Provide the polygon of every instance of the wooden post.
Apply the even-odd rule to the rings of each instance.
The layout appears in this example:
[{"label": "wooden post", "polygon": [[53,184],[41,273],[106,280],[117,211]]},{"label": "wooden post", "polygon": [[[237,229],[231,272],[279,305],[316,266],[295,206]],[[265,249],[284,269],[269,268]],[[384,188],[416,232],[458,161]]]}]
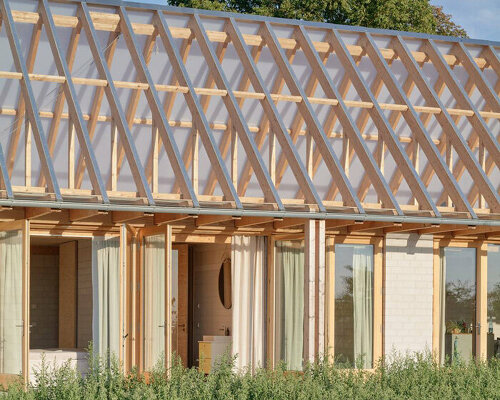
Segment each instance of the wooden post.
[{"label": "wooden post", "polygon": [[75,135],[74,126],[70,120],[68,120],[68,188],[73,189],[75,188]]},{"label": "wooden post", "polygon": [[267,367],[271,368],[275,368],[275,337],[276,333],[275,326],[275,295],[276,291],[275,284],[276,286],[275,277],[275,242],[271,234],[267,239],[267,356]]},{"label": "wooden post", "polygon": [[192,182],[195,195],[198,195],[199,191],[199,182],[198,178],[199,174],[199,133],[197,129],[193,129],[192,132]]},{"label": "wooden post", "polygon": [[151,164],[152,162],[151,169],[152,173],[151,177],[152,193],[159,193],[159,150],[160,152],[159,145],[160,145],[159,140],[159,132],[157,127],[153,123],[152,140],[152,151]]},{"label": "wooden post", "polygon": [[317,319],[316,320],[317,344],[316,352],[317,356],[321,356],[325,353],[326,333],[325,335],[326,327],[325,320],[326,322],[326,278],[325,255],[325,220],[318,220],[316,223],[315,235],[316,233],[315,247],[316,277],[317,275],[316,284],[317,289],[316,310]]},{"label": "wooden post", "polygon": [[231,141],[231,176],[232,182],[234,187],[237,188],[238,180],[238,140],[237,133],[231,123],[231,121],[229,118],[228,125],[228,129],[230,133]]},{"label": "wooden post", "polygon": [[31,161],[32,157],[32,140],[31,125],[28,119],[26,117],[25,130],[25,187],[32,187],[32,165]]},{"label": "wooden post", "polygon": [[326,277],[327,281],[326,294],[326,316],[327,324],[326,339],[327,353],[330,362],[334,362],[334,357],[335,311],[335,254],[334,247],[335,245],[333,236],[326,239]]},{"label": "wooden post", "polygon": [[111,191],[117,191],[117,186],[118,164],[118,135],[116,123],[112,122],[111,125],[111,185],[110,187]]},{"label": "wooden post", "polygon": [[485,361],[487,358],[487,334],[488,330],[487,311],[488,306],[487,301],[487,251],[488,243],[482,242],[476,249],[476,275],[477,283],[476,306],[476,357],[478,361]]},{"label": "wooden post", "polygon": [[315,277],[316,271],[315,265],[316,261],[315,251],[316,249],[315,220],[307,220],[304,227],[305,241],[305,250],[304,255],[305,259],[304,268],[304,348],[303,352],[304,356],[304,361],[314,362],[315,356],[315,348],[316,306],[315,285],[316,281]]}]

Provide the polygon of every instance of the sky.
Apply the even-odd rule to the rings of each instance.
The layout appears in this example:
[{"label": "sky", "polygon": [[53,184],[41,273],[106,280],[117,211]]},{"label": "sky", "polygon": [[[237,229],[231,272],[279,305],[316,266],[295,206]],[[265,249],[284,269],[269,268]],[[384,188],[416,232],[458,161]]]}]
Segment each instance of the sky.
[{"label": "sky", "polygon": [[[470,38],[477,39],[482,39],[496,41],[500,41],[500,0],[430,0],[431,4],[435,5],[442,6],[445,13],[452,15],[452,20],[466,30]],[[134,1],[142,1],[159,4],[165,4],[168,0],[131,0]]]},{"label": "sky", "polygon": [[482,39],[496,41],[500,41],[500,0],[431,0],[431,4],[436,5],[443,6],[443,11],[448,14],[452,14],[452,20],[466,30],[470,38],[477,39]]}]

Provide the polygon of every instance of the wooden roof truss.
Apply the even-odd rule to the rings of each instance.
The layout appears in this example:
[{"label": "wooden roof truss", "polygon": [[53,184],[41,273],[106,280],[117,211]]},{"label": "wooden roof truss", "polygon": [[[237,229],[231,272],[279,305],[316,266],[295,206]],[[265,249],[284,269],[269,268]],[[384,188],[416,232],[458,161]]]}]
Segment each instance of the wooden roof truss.
[{"label": "wooden roof truss", "polygon": [[[500,212],[500,69],[499,44],[366,29],[147,5],[136,9],[111,0],[100,3],[38,0],[31,11],[15,0],[1,0],[0,37],[7,37],[1,53],[10,53],[14,66],[0,71],[0,82],[20,85],[16,104],[0,103],[0,134],[7,138],[0,147],[1,197],[15,201],[28,198],[46,201],[49,207],[68,201],[106,205],[137,204],[148,206],[296,211],[470,218],[491,218]],[[37,72],[43,42],[50,46],[55,73]],[[129,63],[132,79],[116,79],[116,63]],[[46,96],[38,89],[41,84],[56,86],[55,96]],[[63,141],[66,163],[62,171],[56,156]],[[89,64],[96,68],[92,76],[82,76],[81,70]],[[79,53],[89,57],[83,68]],[[165,65],[163,73],[158,73],[159,64]],[[24,154],[24,165],[16,161]],[[37,154],[31,149],[33,138]],[[28,36],[26,26],[33,26]],[[104,47],[103,34],[108,36]]]}]

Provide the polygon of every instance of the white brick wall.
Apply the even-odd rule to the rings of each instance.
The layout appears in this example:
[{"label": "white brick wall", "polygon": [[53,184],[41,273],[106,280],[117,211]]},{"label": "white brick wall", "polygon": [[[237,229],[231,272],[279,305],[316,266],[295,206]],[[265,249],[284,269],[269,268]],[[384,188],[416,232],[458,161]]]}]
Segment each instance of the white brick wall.
[{"label": "white brick wall", "polygon": [[403,354],[431,350],[432,344],[433,259],[433,239],[432,235],[419,236],[415,234],[388,234],[386,238],[385,247],[386,284],[385,295],[385,354],[389,356],[395,352]]}]

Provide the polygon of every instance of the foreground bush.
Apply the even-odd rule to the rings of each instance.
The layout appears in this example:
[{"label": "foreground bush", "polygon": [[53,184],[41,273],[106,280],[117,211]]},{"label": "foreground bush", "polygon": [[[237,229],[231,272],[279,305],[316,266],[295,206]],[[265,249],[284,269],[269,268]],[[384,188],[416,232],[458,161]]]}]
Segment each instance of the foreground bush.
[{"label": "foreground bush", "polygon": [[134,372],[124,377],[116,360],[89,359],[90,370],[85,379],[68,366],[56,369],[44,364],[41,371],[37,372],[36,379],[25,392],[21,384],[8,388],[5,399],[93,399],[183,399],[282,399],[286,400],[299,399],[309,400],[322,399],[490,399],[500,399],[500,362],[494,359],[488,363],[460,363],[439,367],[426,354],[415,357],[399,357],[392,361],[389,366],[378,366],[374,372],[344,369],[332,365],[325,361],[307,366],[303,374],[287,373],[281,366],[274,370],[262,369],[253,374],[238,374],[233,371],[231,359],[222,360],[213,373],[206,376],[194,369],[187,369],[177,364],[170,370],[168,378],[165,370],[159,366],[150,375],[147,382]]}]

